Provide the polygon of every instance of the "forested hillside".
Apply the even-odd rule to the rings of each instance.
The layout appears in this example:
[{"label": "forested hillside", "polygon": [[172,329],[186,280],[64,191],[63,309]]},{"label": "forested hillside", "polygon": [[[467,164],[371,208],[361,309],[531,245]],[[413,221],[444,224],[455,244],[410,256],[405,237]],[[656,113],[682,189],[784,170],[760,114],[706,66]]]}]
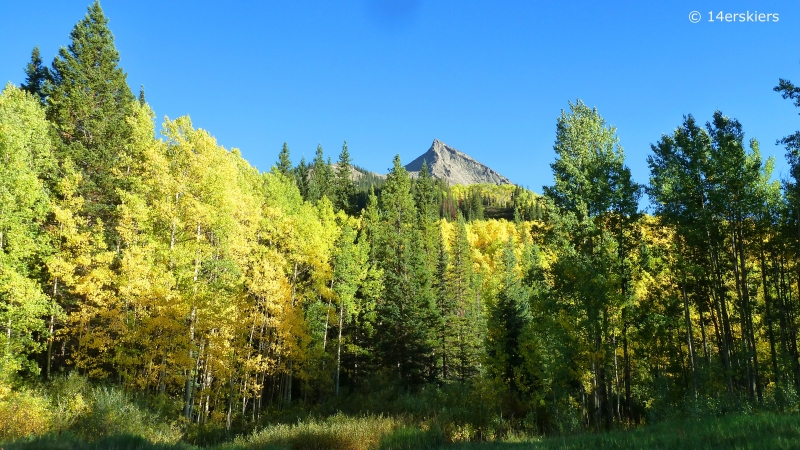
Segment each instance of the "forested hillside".
[{"label": "forested hillside", "polygon": [[[195,128],[188,117],[157,119],[143,93],[133,95],[100,4],[95,1],[49,67],[35,48],[20,87],[8,83],[0,96],[0,410],[0,440],[73,428],[92,407],[90,398],[70,407],[48,389],[79,379],[148,402],[179,430],[172,442],[216,429],[239,433],[260,428],[285,414],[387,414],[423,423],[435,419],[447,441],[498,439],[511,433],[552,434],[625,428],[670,418],[756,410],[797,411],[800,382],[800,186],[800,131],[784,138],[791,174],[783,181],[773,179],[773,160],[761,158],[758,140],[745,141],[742,123],[717,111],[705,124],[688,114],[670,134],[653,137],[649,180],[633,180],[615,130],[579,99],[557,117],[551,180],[539,196],[516,186],[446,186],[424,169],[413,179],[396,156],[386,180],[367,174],[354,180],[346,142],[334,162],[319,146],[314,161],[293,163],[288,145],[275,150],[276,162],[269,172],[259,172],[235,149],[222,148],[208,131]],[[783,79],[774,90],[800,107],[800,89]],[[652,202],[649,215],[639,208],[643,194]],[[22,410],[39,411],[40,423],[23,414]]]}]

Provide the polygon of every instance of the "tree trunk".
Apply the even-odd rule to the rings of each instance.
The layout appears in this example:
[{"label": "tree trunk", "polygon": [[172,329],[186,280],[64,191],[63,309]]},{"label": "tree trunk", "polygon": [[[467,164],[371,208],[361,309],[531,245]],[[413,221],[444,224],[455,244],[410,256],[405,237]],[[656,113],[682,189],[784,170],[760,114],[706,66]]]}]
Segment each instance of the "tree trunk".
[{"label": "tree trunk", "polygon": [[681,269],[682,277],[681,290],[683,301],[685,325],[686,329],[686,335],[688,354],[691,374],[693,393],[696,400],[698,398],[698,394],[695,364],[695,359],[693,343],[693,336],[691,319],[690,315],[689,304],[686,288],[687,281],[685,267],[682,260],[681,263]]},{"label": "tree trunk", "polygon": [[335,396],[339,396],[340,378],[341,356],[341,343],[342,337],[343,317],[343,313],[344,305],[340,305],[339,330],[338,329],[337,358],[336,379],[335,392]]}]

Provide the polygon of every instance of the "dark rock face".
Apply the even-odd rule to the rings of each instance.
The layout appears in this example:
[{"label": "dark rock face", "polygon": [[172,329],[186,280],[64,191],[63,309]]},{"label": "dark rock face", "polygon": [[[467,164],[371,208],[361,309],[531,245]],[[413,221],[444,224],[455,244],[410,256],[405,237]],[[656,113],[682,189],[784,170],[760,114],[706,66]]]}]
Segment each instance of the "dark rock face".
[{"label": "dark rock face", "polygon": [[426,161],[433,176],[447,181],[451,184],[458,184],[465,185],[483,183],[487,183],[499,185],[512,184],[510,180],[466,154],[451,147],[440,141],[435,139],[430,149],[422,155],[404,167],[414,176],[421,170],[422,162]]}]

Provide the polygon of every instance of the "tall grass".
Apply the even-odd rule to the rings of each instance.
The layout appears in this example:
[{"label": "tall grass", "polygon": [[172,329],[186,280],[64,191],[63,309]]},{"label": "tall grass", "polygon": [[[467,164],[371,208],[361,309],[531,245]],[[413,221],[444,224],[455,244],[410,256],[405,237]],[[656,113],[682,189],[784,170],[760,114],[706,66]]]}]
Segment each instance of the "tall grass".
[{"label": "tall grass", "polygon": [[767,450],[772,449],[800,449],[800,416],[796,415],[762,413],[749,415],[740,414],[718,418],[713,417],[668,421],[631,430],[540,439],[534,438],[518,439],[513,442],[493,442],[477,444],[465,444],[448,446],[453,450],[486,450],[545,449],[719,449],[727,448]]},{"label": "tall grass", "polygon": [[444,444],[445,438],[441,428],[435,425],[414,426],[405,419],[380,416],[350,417],[340,413],[321,420],[313,419],[292,424],[280,424],[268,426],[248,436],[235,439],[233,443],[221,446],[220,449],[264,449],[269,448],[364,450],[387,449],[424,449],[437,448]]}]

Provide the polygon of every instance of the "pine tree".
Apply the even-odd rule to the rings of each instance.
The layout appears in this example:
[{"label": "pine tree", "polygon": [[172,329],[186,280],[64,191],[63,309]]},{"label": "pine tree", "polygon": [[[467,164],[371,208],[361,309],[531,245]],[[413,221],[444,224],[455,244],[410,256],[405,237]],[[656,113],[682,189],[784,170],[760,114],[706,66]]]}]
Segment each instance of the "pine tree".
[{"label": "pine tree", "polygon": [[447,358],[450,362],[451,369],[461,382],[477,374],[482,357],[484,325],[481,301],[475,286],[471,250],[468,239],[466,225],[463,216],[459,215],[456,227],[456,232],[453,238],[449,269],[446,274],[445,289],[448,302],[452,309],[446,313],[446,336],[449,341]]},{"label": "pine tree", "polygon": [[284,141],[282,149],[279,154],[279,158],[275,166],[278,172],[282,174],[287,177],[290,177],[292,173],[292,166],[288,144]]},{"label": "pine tree", "polygon": [[520,373],[523,363],[523,357],[521,346],[525,329],[531,319],[524,290],[519,278],[516,274],[517,264],[513,249],[514,242],[510,240],[505,246],[503,254],[503,282],[497,297],[490,307],[488,315],[487,350],[487,359],[490,375],[499,380],[513,399],[520,395]]},{"label": "pine tree", "polygon": [[437,267],[437,257],[439,253],[439,230],[438,213],[436,205],[436,198],[437,188],[429,170],[426,161],[424,161],[417,178],[414,183],[414,199],[417,210],[418,222],[417,226],[420,234],[421,242],[420,242],[424,252],[426,269],[431,274],[436,273]]},{"label": "pine tree", "polygon": [[439,241],[435,276],[433,282],[436,298],[436,322],[437,344],[436,350],[438,371],[436,377],[440,380],[446,380],[450,376],[448,369],[451,363],[448,357],[450,340],[448,334],[450,324],[449,319],[453,310],[455,309],[453,300],[448,291],[448,283],[449,253],[445,244],[445,238],[442,229],[444,227],[438,227]]},{"label": "pine tree", "polygon": [[31,60],[25,68],[26,79],[21,88],[38,98],[43,105],[46,103],[48,91],[51,87],[52,80],[48,68],[41,63],[43,63],[38,45],[32,50]]},{"label": "pine tree", "polygon": [[355,185],[352,179],[352,163],[348,149],[347,143],[345,140],[337,163],[334,182],[334,205],[336,209],[342,210],[349,214],[355,214],[354,200],[355,192]]},{"label": "pine tree", "polygon": [[331,198],[333,190],[333,172],[331,166],[330,161],[325,161],[322,147],[318,144],[314,160],[309,170],[308,193],[307,200],[314,204],[324,197]]},{"label": "pine tree", "polygon": [[126,81],[126,74],[119,66],[119,54],[114,44],[114,39],[99,2],[95,1],[88,9],[87,15],[75,25],[71,33],[71,44],[67,47],[62,47],[52,64],[53,88],[47,98],[48,103],[47,116],[54,126],[63,143],[58,148],[59,158],[70,158],[83,175],[83,183],[78,192],[87,200],[85,207],[87,215],[94,220],[99,218],[109,224],[113,223],[111,216],[118,202],[117,193],[118,184],[112,172],[131,133],[125,118],[130,115],[134,97]]},{"label": "pine tree", "polygon": [[435,297],[431,286],[430,273],[425,264],[424,250],[420,242],[420,234],[417,226],[417,211],[410,191],[411,183],[407,171],[401,166],[399,155],[394,158],[394,164],[381,195],[381,208],[384,213],[382,220],[379,257],[385,278],[385,293],[383,301],[378,304],[377,313],[381,320],[378,325],[378,349],[384,367],[397,368],[399,377],[407,387],[421,383],[432,376],[432,348],[435,337],[432,329],[435,324]]},{"label": "pine tree", "polygon": [[300,162],[295,172],[295,176],[297,185],[301,195],[304,200],[309,200],[309,169],[304,157],[303,155]]}]

